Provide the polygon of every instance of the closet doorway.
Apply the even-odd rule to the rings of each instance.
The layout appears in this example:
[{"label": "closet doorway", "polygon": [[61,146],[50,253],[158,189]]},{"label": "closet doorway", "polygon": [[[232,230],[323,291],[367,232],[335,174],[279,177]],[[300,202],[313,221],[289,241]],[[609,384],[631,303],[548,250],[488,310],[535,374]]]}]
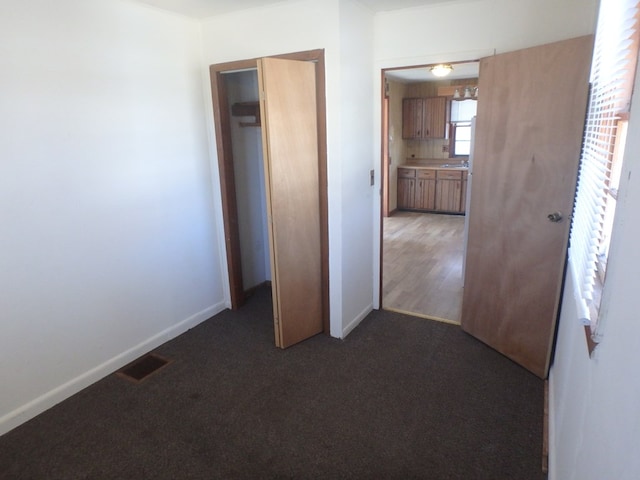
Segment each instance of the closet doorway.
[{"label": "closet doorway", "polygon": [[326,183],[326,122],[324,88],[324,50],[316,50],[272,57],[217,64],[210,67],[213,103],[231,303],[233,310],[241,307],[251,289],[264,283],[271,282],[274,314],[274,333],[276,345],[285,348],[321,332],[329,332],[327,194]]}]

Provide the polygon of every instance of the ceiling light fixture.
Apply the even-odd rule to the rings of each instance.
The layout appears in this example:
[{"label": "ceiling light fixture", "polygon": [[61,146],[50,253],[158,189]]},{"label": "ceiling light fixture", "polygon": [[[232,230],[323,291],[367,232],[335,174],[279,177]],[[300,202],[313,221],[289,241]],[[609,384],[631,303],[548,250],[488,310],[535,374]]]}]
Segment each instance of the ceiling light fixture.
[{"label": "ceiling light fixture", "polygon": [[438,77],[443,77],[448,75],[453,70],[453,66],[450,64],[439,64],[430,67],[430,70],[432,74]]}]

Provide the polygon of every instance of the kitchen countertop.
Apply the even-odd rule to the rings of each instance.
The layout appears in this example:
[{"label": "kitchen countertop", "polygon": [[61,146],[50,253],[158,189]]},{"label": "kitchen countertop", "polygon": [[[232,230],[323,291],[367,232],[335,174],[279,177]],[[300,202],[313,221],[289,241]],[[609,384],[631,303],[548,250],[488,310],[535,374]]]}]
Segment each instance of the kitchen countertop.
[{"label": "kitchen countertop", "polygon": [[[405,168],[425,170],[446,170],[463,171],[467,171],[469,168],[462,165],[448,164],[444,163],[439,165],[430,165],[408,164],[403,164],[398,166],[398,168]],[[449,166],[443,166],[447,164]]]}]

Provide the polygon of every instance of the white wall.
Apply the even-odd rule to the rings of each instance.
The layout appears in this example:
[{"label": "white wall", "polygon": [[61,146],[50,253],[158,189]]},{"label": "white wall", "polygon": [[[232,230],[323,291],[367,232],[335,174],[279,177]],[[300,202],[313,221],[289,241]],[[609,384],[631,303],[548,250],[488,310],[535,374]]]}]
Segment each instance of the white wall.
[{"label": "white wall", "polygon": [[[363,312],[370,311],[372,294],[370,285],[372,249],[371,242],[371,204],[368,172],[372,165],[370,100],[371,72],[369,66],[372,56],[371,45],[366,43],[368,18],[360,18],[358,12],[370,13],[349,0],[301,0],[209,18],[203,22],[204,61],[207,65],[225,62],[314,49],[324,49],[326,73],[329,229],[330,305],[331,335],[341,337],[358,322]],[[347,19],[353,20],[354,33],[348,31]],[[351,97],[364,100],[361,104],[352,103]],[[348,205],[344,195],[354,202]],[[366,35],[363,40],[357,34]]]},{"label": "white wall", "polygon": [[[340,142],[340,160],[342,188],[342,233],[343,335],[349,334],[373,308],[373,293],[370,281],[373,275],[373,217],[371,211],[373,199],[380,204],[380,176],[375,177],[375,185],[370,185],[370,171],[375,169],[379,156],[373,153],[371,138],[381,132],[373,130],[373,82],[371,76],[373,68],[373,14],[358,3],[350,0],[341,0],[340,5]],[[378,216],[379,212],[374,210],[374,216]]]},{"label": "white wall", "polygon": [[593,33],[596,0],[467,0],[386,12],[376,15],[375,53],[377,62],[387,67],[414,65],[443,61],[473,60],[485,56],[505,52]]},{"label": "white wall", "polygon": [[[267,218],[265,177],[262,150],[262,138],[261,127],[253,126],[243,126],[239,124],[255,122],[256,118],[231,116],[231,129],[235,183],[241,256],[243,286],[246,290],[271,280]],[[239,102],[257,102],[259,92],[257,70],[229,73],[224,75],[229,105]]]},{"label": "white wall", "polygon": [[202,87],[200,29],[196,22],[129,3],[98,0],[4,0],[0,24],[0,226],[0,434],[4,432],[222,309],[223,301],[218,239],[213,227],[212,192]]},{"label": "white wall", "polygon": [[[379,13],[375,16],[374,45],[375,65],[374,82],[375,130],[380,132],[381,112],[379,95],[380,87],[380,69],[387,68],[421,65],[440,62],[451,62],[477,59],[486,56],[589,34],[594,32],[597,0],[469,0]],[[374,307],[378,308],[380,267],[379,258],[380,242],[376,235],[373,258],[374,266],[373,286],[374,290]],[[374,152],[380,152],[380,139],[378,134],[374,139]],[[375,217],[374,231],[379,231],[380,221]],[[379,176],[380,163],[378,159],[376,165]]]},{"label": "white wall", "polygon": [[561,313],[555,358],[550,375],[550,480],[636,480],[640,475],[640,365],[640,323],[638,319],[640,304],[637,291],[640,268],[640,226],[638,210],[640,203],[640,101],[640,69],[637,70],[624,162],[601,311],[602,340],[591,359],[588,354],[584,331],[577,318],[571,274],[567,275],[567,284]]}]

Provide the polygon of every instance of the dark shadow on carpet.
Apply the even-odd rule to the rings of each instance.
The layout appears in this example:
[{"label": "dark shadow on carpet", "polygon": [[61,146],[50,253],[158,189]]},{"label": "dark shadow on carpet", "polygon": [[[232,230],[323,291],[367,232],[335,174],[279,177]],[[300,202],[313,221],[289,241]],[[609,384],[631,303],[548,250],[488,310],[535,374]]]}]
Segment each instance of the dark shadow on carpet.
[{"label": "dark shadow on carpet", "polygon": [[284,351],[274,347],[270,291],[262,288],[239,312],[226,311],[153,351],[174,361],[139,385],[111,375],[0,438],[0,479],[97,479],[389,479],[544,480],[541,470],[543,403],[543,381],[462,332],[459,327],[382,311],[373,312],[343,341],[320,335]]}]

